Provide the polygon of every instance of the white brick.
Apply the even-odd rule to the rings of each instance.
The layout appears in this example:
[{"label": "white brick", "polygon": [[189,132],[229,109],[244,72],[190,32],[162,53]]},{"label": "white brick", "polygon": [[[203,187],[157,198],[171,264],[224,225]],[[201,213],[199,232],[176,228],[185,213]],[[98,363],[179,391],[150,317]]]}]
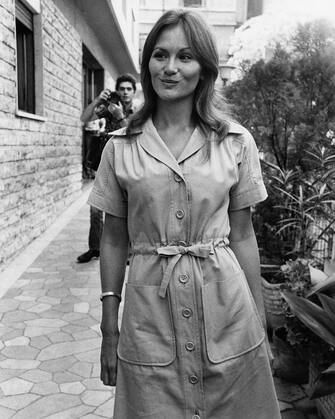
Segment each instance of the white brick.
[{"label": "white brick", "polygon": [[1,21],[0,26],[0,176],[0,226],[2,233],[0,239],[0,247],[5,250],[1,255],[0,265],[5,261],[12,258],[26,246],[33,238],[38,236],[54,219],[62,211],[79,195],[81,186],[81,159],[82,125],[80,121],[82,94],[82,48],[80,36],[51,0],[42,0],[42,23],[43,54],[44,110],[45,122],[15,116],[16,96],[14,0],[0,0]]}]

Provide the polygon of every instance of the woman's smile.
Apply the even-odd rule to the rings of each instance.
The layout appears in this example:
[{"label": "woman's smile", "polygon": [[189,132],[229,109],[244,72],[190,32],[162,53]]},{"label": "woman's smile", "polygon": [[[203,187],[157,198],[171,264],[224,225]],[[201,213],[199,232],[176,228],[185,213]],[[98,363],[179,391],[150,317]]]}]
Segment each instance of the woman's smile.
[{"label": "woman's smile", "polygon": [[175,80],[165,79],[161,79],[161,82],[168,87],[173,87],[177,85],[178,83],[179,82]]}]

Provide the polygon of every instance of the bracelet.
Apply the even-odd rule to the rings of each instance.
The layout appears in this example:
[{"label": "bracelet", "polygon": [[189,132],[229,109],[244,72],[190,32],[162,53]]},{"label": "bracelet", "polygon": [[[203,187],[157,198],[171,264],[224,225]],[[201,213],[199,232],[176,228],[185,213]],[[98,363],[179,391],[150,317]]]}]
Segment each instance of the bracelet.
[{"label": "bracelet", "polygon": [[100,301],[103,301],[103,298],[109,296],[116,297],[119,301],[120,303],[122,299],[121,296],[121,294],[109,291],[110,292],[105,292],[101,293],[100,297]]}]

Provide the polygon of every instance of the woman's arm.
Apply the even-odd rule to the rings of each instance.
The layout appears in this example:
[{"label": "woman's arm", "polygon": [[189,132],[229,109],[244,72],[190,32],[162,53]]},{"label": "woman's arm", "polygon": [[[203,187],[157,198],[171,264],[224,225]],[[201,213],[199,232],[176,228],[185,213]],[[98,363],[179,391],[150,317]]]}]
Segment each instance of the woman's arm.
[{"label": "woman's arm", "polygon": [[[121,218],[106,214],[105,217],[104,226],[101,240],[100,253],[100,264],[101,286],[101,291],[104,292],[112,291],[121,294],[124,278],[126,264],[128,253],[128,238],[127,221],[125,218]],[[113,329],[117,329],[117,312],[115,312],[115,307],[118,307],[118,300],[114,297],[107,297],[103,299],[103,310],[102,325],[103,331],[109,332]]]},{"label": "woman's arm", "polygon": [[243,209],[229,212],[229,217],[231,230],[229,238],[230,240],[230,246],[235,254],[237,259],[245,273],[248,283],[250,289],[256,304],[265,332],[265,339],[267,352],[271,368],[273,364],[274,358],[268,339],[267,334],[266,319],[261,284],[260,266],[258,246],[252,223],[250,208],[248,207]]},{"label": "woman's arm", "polygon": [[[100,249],[100,262],[101,288],[102,292],[106,292],[110,291],[121,294],[125,274],[125,270],[128,253],[128,239],[127,220],[107,214],[106,213]],[[106,296],[102,302],[102,314],[101,329],[103,338],[101,352],[101,379],[105,385],[115,385],[116,381],[117,357],[116,353],[119,335],[118,322],[119,300],[113,296]]]},{"label": "woman's arm", "polygon": [[230,225],[231,229],[229,238],[230,240],[230,246],[233,251],[245,274],[252,294],[259,312],[263,325],[266,329],[266,323],[264,306],[261,286],[260,265],[258,247],[252,223],[250,208],[249,207],[243,209],[229,212]]}]

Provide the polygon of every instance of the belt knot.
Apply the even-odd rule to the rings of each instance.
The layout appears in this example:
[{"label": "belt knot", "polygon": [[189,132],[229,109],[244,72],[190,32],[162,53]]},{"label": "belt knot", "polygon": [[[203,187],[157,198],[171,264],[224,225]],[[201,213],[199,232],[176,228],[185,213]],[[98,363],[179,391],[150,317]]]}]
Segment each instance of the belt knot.
[{"label": "belt knot", "polygon": [[207,244],[197,244],[189,246],[175,245],[165,246],[157,248],[157,253],[162,256],[168,256],[182,255],[189,254],[197,257],[201,257],[205,258],[209,256],[209,254],[213,253],[213,246],[212,242]]},{"label": "belt knot", "polygon": [[210,254],[214,254],[214,248],[220,246],[225,246],[229,244],[227,237],[222,239],[213,240],[208,243],[197,243],[189,246],[179,245],[170,245],[164,246],[157,248],[157,252],[160,256],[165,257],[170,257],[168,264],[162,278],[159,294],[160,297],[165,298],[166,294],[167,288],[172,277],[173,270],[181,257],[187,254],[195,257],[204,258],[208,258]]}]

